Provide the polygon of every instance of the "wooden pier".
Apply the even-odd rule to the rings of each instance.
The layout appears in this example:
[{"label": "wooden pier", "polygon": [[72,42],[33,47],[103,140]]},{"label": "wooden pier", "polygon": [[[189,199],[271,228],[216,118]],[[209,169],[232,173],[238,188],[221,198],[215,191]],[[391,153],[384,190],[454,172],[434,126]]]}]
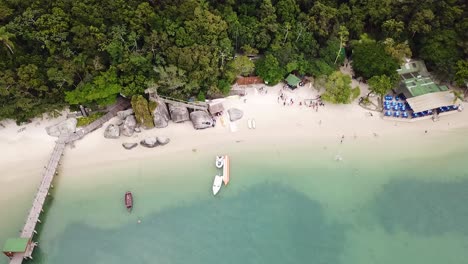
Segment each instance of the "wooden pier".
[{"label": "wooden pier", "polygon": [[40,224],[40,215],[43,211],[43,207],[50,190],[55,175],[56,175],[60,160],[63,155],[66,145],[67,144],[79,139],[100,127],[106,122],[116,115],[118,111],[125,110],[130,104],[127,100],[119,99],[119,101],[103,116],[75,133],[68,135],[61,135],[56,142],[55,147],[47,164],[43,173],[43,177],[40,185],[34,199],[25,224],[20,234],[20,238],[29,240],[23,252],[3,252],[10,257],[10,264],[20,264],[27,258],[32,259],[32,254],[34,249],[38,243],[33,241],[33,237],[36,233],[36,226],[39,221]]}]

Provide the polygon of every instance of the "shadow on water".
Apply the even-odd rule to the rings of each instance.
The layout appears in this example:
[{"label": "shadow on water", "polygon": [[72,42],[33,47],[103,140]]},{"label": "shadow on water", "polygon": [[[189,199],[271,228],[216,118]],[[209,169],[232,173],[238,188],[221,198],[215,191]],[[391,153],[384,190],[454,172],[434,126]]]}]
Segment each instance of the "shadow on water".
[{"label": "shadow on water", "polygon": [[380,222],[388,232],[393,232],[402,229],[409,233],[420,235],[438,235],[448,232],[460,233],[468,236],[468,206],[465,205],[468,198],[468,179],[451,182],[438,182],[415,180],[410,179],[406,180],[399,179],[392,181],[384,186],[383,190],[376,198],[375,202],[372,206],[371,212],[376,215]]},{"label": "shadow on water", "polygon": [[53,248],[53,253],[47,254],[47,259],[43,258],[41,262],[50,264],[61,263],[157,263],[224,263],[339,263],[339,257],[344,250],[345,226],[327,220],[321,205],[288,187],[275,183],[267,183],[248,188],[234,197],[225,198],[219,197],[165,210],[143,218],[141,224],[131,223],[116,229],[100,229],[77,223],[69,225],[62,235],[51,241],[49,247]]}]

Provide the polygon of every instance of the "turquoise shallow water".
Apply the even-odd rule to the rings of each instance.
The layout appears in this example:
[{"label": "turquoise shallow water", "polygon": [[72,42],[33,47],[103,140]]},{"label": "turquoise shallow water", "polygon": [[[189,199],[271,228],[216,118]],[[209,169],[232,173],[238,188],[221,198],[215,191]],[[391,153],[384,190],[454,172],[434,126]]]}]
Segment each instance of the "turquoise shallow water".
[{"label": "turquoise shallow water", "polygon": [[[418,143],[376,140],[370,144],[351,139],[342,145],[309,142],[281,148],[277,145],[254,147],[244,143],[225,144],[224,150],[231,155],[231,183],[214,198],[211,193],[211,184],[216,171],[214,164],[215,150],[184,151],[176,154],[178,159],[172,157],[131,161],[97,169],[85,168],[79,171],[64,171],[57,180],[39,236],[40,248],[35,254],[35,263],[53,264],[103,263],[302,263],[409,263],[414,264],[465,263],[468,258],[468,167],[465,163],[468,158],[468,144],[462,141],[463,136],[450,135],[449,144],[425,142]],[[131,215],[127,213],[123,205],[123,193],[131,189],[135,196],[135,208]],[[11,227],[18,228],[22,225],[10,222],[0,224],[1,239],[11,234]],[[83,183],[82,177],[93,180],[93,184]],[[343,158],[340,162],[335,160],[337,155]],[[6,258],[1,258],[0,263],[6,263]]]}]

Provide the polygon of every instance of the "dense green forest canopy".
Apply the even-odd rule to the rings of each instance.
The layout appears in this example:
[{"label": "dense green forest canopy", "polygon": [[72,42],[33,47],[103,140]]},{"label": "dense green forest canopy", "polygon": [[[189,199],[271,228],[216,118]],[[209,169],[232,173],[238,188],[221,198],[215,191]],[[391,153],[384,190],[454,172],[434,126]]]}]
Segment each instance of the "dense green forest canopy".
[{"label": "dense green forest canopy", "polygon": [[[357,61],[360,74],[366,78],[389,73],[407,53],[425,60],[431,70],[436,72],[442,80],[464,83],[468,50],[468,21],[467,8],[464,0],[434,0],[424,1],[402,0],[152,0],[84,0],[80,1],[62,0],[0,0],[0,119],[9,118],[25,121],[42,113],[68,105],[105,105],[113,102],[118,94],[128,97],[143,94],[147,87],[157,88],[159,93],[185,99],[191,96],[208,97],[226,93],[237,75],[247,75],[254,71],[274,85],[290,72],[315,76],[331,75],[344,58],[339,53],[341,47],[346,47],[349,56],[354,48],[365,59],[370,47],[374,52],[373,58],[386,60],[387,68],[367,69],[365,61]],[[254,66],[244,57],[234,59],[234,54],[261,55]]]}]

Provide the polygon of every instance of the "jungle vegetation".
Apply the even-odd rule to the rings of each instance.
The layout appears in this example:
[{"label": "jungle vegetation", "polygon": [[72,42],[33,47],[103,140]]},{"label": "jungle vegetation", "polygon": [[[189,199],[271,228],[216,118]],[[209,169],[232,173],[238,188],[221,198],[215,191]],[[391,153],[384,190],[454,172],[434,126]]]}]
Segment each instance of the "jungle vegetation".
[{"label": "jungle vegetation", "polygon": [[[113,103],[119,94],[129,98],[140,95],[149,87],[156,88],[160,94],[185,99],[190,97],[207,98],[227,93],[237,75],[257,74],[270,84],[279,83],[290,71],[299,75],[332,76],[328,81],[329,85],[339,80],[347,91],[329,91],[328,95],[340,95],[336,102],[346,102],[350,96],[348,79],[335,72],[344,59],[344,51],[353,57],[353,66],[357,75],[367,79],[373,78],[374,89],[381,89],[376,80],[392,80],[396,69],[404,57],[422,58],[440,80],[465,85],[467,77],[468,31],[468,18],[466,2],[462,0],[415,1],[407,0],[201,0],[86,0],[80,1],[58,0],[0,0],[0,119],[13,118],[19,122],[27,121],[36,116],[69,105],[107,105]],[[254,62],[246,56],[259,56]]]}]

